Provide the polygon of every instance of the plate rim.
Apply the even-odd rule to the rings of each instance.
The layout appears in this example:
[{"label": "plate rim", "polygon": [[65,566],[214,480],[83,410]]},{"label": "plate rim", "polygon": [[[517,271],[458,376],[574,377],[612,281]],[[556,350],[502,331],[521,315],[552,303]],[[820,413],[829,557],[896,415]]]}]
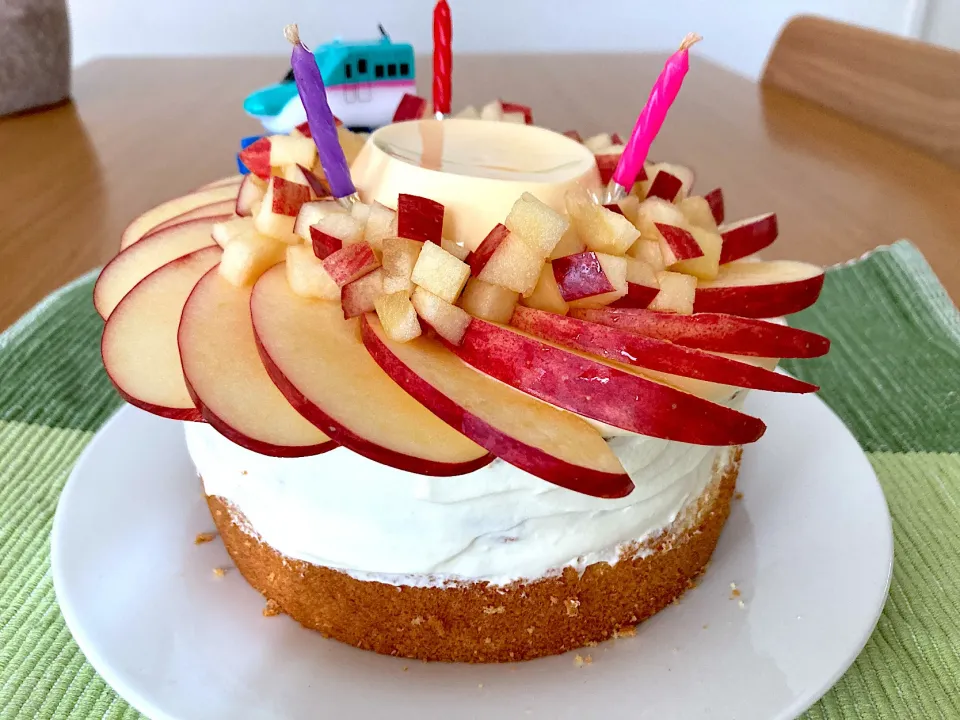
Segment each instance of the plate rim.
[{"label": "plate rim", "polygon": [[[113,666],[96,649],[96,645],[83,629],[83,624],[70,604],[62,602],[64,595],[63,561],[59,559],[63,542],[64,508],[68,505],[70,496],[77,492],[78,476],[109,430],[123,422],[126,415],[142,411],[124,403],[96,432],[78,457],[59,495],[50,534],[50,565],[56,603],[66,625],[78,647],[97,674],[115,693],[138,711],[154,720],[182,720],[157,706],[114,672]],[[871,489],[879,495],[883,510],[883,539],[886,558],[883,591],[878,594],[864,634],[846,659],[838,665],[823,686],[796,697],[781,712],[782,717],[799,717],[830,691],[854,664],[873,635],[888,600],[895,562],[893,524],[888,502],[874,467],[865,451],[839,415],[818,394],[810,397],[842,425],[869,469],[872,482]],[[765,398],[782,396],[764,394]]]}]

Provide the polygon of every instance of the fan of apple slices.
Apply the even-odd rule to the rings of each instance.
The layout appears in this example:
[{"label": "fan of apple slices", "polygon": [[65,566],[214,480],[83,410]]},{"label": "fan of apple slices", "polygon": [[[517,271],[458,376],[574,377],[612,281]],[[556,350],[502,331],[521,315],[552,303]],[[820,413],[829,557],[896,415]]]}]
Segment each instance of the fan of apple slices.
[{"label": "fan of apple slices", "polygon": [[[622,497],[634,487],[600,432],[626,432],[688,443],[721,446],[751,443],[764,434],[763,422],[723,404],[740,388],[804,394],[817,387],[773,371],[779,358],[820,357],[830,348],[828,339],[769,320],[806,308],[816,300],[823,283],[822,269],[799,262],[762,262],[753,256],[777,239],[777,219],[772,213],[723,226],[723,193],[692,196],[693,172],[681,166],[651,163],[629,197],[615,204],[601,205],[588,192],[571,192],[561,213],[525,193],[476,248],[466,248],[444,235],[444,206],[428,198],[401,194],[395,209],[378,203],[345,205],[331,198],[311,140],[298,133],[262,139],[244,152],[251,175],[223,180],[147,212],[124,231],[121,253],[105,267],[95,289],[95,305],[106,321],[102,342],[104,366],[119,392],[132,404],[167,418],[206,422],[234,442],[262,454],[286,458],[349,450],[395,468],[427,475],[464,475],[498,458],[551,483],[598,497]],[[621,139],[604,134],[584,141],[596,153],[601,173],[623,149]],[[357,150],[359,142],[342,129],[344,148]]]}]

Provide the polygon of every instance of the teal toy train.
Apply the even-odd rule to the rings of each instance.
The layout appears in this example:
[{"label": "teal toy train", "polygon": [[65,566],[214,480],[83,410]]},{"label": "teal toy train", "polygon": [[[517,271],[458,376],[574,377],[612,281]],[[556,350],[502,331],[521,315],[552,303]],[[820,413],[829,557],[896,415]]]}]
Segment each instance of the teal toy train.
[{"label": "teal toy train", "polygon": [[[374,128],[390,123],[404,93],[415,94],[415,76],[414,53],[411,45],[393,42],[380,25],[381,38],[373,41],[347,42],[339,40],[317,47],[314,51],[327,91],[328,102],[334,115],[350,128]],[[306,116],[291,73],[279,83],[255,91],[246,98],[243,105],[246,112],[260,121],[268,133],[286,133],[306,121]]]}]

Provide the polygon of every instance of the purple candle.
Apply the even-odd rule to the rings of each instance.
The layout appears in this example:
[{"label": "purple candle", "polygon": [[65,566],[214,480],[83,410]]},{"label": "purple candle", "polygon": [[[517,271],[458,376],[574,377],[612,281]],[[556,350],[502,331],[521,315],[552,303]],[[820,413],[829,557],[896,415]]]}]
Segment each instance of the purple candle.
[{"label": "purple candle", "polygon": [[284,35],[293,46],[291,64],[298,91],[305,109],[312,137],[317,147],[320,161],[333,194],[336,198],[343,198],[356,194],[356,189],[351,178],[349,168],[339,140],[335,120],[328,103],[325,87],[314,55],[300,40],[297,24],[285,26]]}]

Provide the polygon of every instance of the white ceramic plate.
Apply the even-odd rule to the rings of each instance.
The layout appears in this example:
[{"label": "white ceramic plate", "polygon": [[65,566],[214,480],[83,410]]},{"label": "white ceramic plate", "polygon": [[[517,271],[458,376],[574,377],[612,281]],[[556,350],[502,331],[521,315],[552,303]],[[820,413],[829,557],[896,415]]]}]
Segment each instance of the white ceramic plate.
[{"label": "white ceramic plate", "polygon": [[[852,663],[874,627],[886,597],[892,566],[892,528],[884,497],[868,461],[842,422],[815,396],[754,395],[749,396],[746,410],[765,418],[769,428],[764,438],[745,452],[738,488],[742,490],[704,579],[679,602],[640,626],[635,636],[579,651],[593,662],[577,668],[574,653],[518,664],[479,666],[427,663],[380,656],[327,640],[284,617],[262,617],[263,600],[234,569],[218,579],[212,568],[230,564],[221,542],[193,545],[196,533],[213,529],[198,481],[187,454],[180,425],[125,407],[99,432],[78,463],[60,500],[51,537],[54,585],[67,624],[92,666],[127,700],[152,719],[201,720],[255,718],[544,718],[793,718],[820,697]],[[731,582],[741,590],[743,606],[731,594]]]}]

